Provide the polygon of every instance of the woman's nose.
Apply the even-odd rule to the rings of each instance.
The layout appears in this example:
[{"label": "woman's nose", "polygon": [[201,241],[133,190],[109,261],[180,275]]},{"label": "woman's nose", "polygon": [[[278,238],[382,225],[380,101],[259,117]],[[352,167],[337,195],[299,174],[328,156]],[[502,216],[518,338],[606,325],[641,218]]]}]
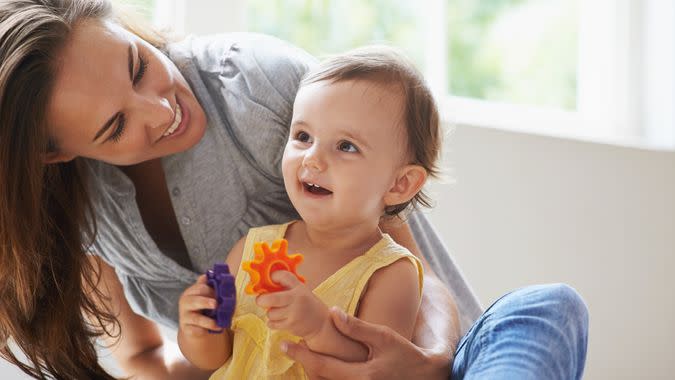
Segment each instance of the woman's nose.
[{"label": "woman's nose", "polygon": [[312,147],[307,150],[303,159],[302,166],[310,170],[321,171],[325,170],[326,165],[319,146],[315,143]]},{"label": "woman's nose", "polygon": [[174,106],[172,106],[170,101],[166,97],[160,96],[145,96],[142,101],[142,105],[139,110],[143,118],[146,128],[153,129],[161,128],[162,129],[168,127],[173,121],[175,114]]}]

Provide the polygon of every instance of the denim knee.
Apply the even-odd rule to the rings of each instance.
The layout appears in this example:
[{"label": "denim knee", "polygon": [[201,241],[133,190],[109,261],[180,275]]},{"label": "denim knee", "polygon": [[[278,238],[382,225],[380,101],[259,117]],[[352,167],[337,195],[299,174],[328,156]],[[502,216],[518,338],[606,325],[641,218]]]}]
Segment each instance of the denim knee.
[{"label": "denim knee", "polygon": [[492,306],[486,313],[497,317],[502,314],[511,315],[517,314],[530,315],[535,315],[545,318],[549,323],[554,324],[559,328],[567,331],[570,337],[575,337],[578,344],[585,346],[587,342],[589,319],[588,308],[579,293],[569,285],[562,283],[555,283],[530,286],[516,290],[506,295]]},{"label": "denim knee", "polygon": [[558,283],[557,284],[543,285],[542,291],[542,298],[553,300],[557,303],[562,310],[566,310],[566,315],[570,318],[569,322],[575,326],[574,330],[587,335],[589,320],[589,314],[587,306],[578,292],[568,284]]},{"label": "denim knee", "polygon": [[555,361],[559,361],[557,374],[549,378],[573,378],[578,379],[582,377],[587,352],[589,317],[588,308],[579,293],[571,286],[561,283],[530,286],[520,289],[508,294],[495,304],[490,317],[493,323],[493,328],[498,329],[505,321],[508,329],[508,321],[529,321],[524,323],[529,325],[528,333],[535,334],[537,330],[543,335],[538,338],[551,339],[551,348],[542,358],[548,357],[550,365]]},{"label": "denim knee", "polygon": [[495,302],[479,319],[461,342],[453,369],[453,377],[460,379],[480,379],[484,378],[499,379],[580,379],[583,375],[586,357],[588,334],[588,309],[577,291],[565,284],[548,284],[525,287],[507,294]]}]

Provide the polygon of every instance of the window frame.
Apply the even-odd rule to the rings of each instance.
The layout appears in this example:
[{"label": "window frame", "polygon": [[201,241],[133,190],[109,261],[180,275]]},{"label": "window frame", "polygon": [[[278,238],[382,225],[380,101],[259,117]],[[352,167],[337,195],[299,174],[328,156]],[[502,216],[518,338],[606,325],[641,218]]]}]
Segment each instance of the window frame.
[{"label": "window frame", "polygon": [[[425,25],[426,43],[425,49],[427,65],[423,70],[432,90],[437,97],[443,121],[452,124],[502,129],[519,132],[660,150],[675,150],[675,2],[655,0],[602,0],[586,1],[580,0],[577,111],[567,111],[550,107],[528,106],[454,96],[446,92],[447,75],[445,68],[447,60],[445,17],[446,0],[422,0],[428,14]],[[246,0],[191,1],[189,8],[185,0],[156,0],[156,24],[172,26],[178,33],[204,34],[218,32],[246,30]]]}]

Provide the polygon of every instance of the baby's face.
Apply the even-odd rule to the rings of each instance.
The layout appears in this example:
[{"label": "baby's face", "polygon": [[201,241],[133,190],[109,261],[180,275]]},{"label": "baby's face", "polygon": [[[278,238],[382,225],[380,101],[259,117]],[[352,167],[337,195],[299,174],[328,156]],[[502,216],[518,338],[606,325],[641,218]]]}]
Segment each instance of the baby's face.
[{"label": "baby's face", "polygon": [[406,136],[402,118],[404,108],[401,93],[397,88],[364,80],[350,80],[333,83],[326,81],[317,82],[301,87],[296,97],[289,139],[285,149],[282,165],[286,189],[293,204],[305,221],[315,225],[333,226],[337,224],[355,225],[377,221],[382,214],[385,206],[384,196],[393,185],[399,169],[408,163]]}]

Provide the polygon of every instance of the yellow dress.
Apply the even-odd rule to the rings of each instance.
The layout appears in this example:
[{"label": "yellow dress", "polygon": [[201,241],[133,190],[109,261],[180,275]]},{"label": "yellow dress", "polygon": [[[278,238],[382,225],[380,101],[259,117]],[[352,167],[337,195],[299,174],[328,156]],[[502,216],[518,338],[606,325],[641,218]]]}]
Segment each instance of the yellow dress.
[{"label": "yellow dress", "polygon": [[[211,375],[210,380],[236,379],[306,379],[303,367],[286,356],[278,347],[283,340],[297,342],[302,339],[286,331],[272,330],[267,327],[265,310],[255,305],[255,297],[244,293],[244,289],[249,280],[249,275],[239,267],[236,276],[237,303],[232,323],[233,339],[232,355],[228,361]],[[402,258],[408,258],[418,269],[420,293],[422,288],[423,272],[420,261],[406,249],[393,241],[388,235],[384,234],[381,240],[362,255],[355,258],[330,276],[314,289],[313,293],[329,306],[337,306],[350,315],[354,315],[364,288],[374,271],[391,264]],[[281,225],[273,225],[250,229],[243,248],[242,262],[253,259],[253,246],[255,242],[266,242],[271,245],[274,240],[284,238],[289,222]]]}]

